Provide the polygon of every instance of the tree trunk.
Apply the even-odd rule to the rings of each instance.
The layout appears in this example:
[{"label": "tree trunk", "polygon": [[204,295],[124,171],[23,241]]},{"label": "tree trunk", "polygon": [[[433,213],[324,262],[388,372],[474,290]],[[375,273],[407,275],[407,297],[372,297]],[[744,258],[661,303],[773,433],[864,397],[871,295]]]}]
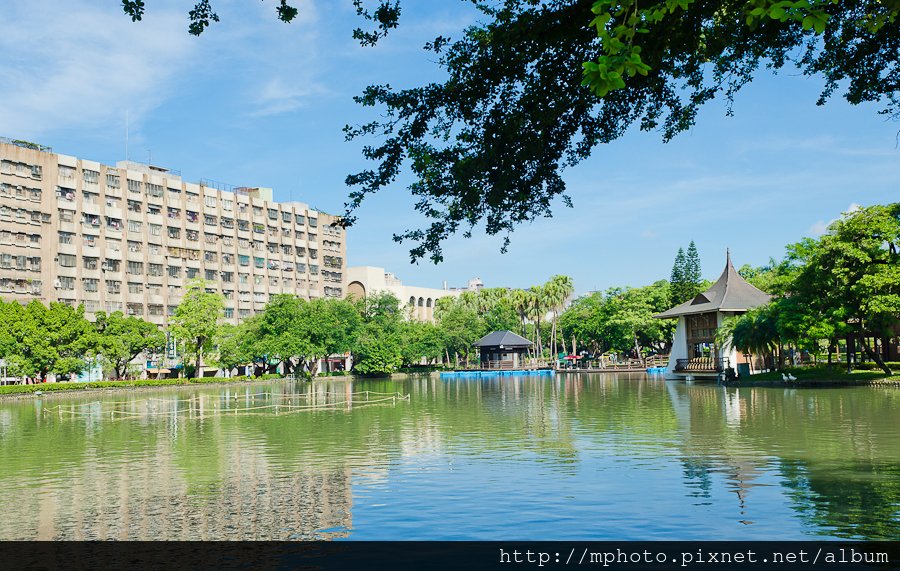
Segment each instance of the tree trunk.
[{"label": "tree trunk", "polygon": [[848,333],[846,341],[846,351],[847,371],[850,372],[852,371],[852,357],[853,351],[852,347],[853,339],[853,335]]},{"label": "tree trunk", "polygon": [[868,343],[868,339],[864,334],[860,334],[861,345],[863,350],[881,369],[886,375],[892,375],[892,371],[886,364],[876,350],[874,352]]}]

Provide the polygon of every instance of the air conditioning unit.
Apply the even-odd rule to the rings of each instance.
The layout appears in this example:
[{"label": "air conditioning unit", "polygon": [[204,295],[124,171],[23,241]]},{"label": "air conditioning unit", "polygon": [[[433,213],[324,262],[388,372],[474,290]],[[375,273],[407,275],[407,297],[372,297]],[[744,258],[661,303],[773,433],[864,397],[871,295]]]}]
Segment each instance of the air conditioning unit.
[{"label": "air conditioning unit", "polygon": [[61,281],[57,278],[58,279],[54,279],[54,288],[55,288],[59,289],[61,286]]}]

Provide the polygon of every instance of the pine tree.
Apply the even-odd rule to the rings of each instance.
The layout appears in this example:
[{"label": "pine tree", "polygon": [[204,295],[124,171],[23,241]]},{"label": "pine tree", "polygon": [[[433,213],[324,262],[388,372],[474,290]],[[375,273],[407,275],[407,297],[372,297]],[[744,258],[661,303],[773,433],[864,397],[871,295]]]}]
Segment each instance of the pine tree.
[{"label": "pine tree", "polygon": [[685,291],[685,298],[688,299],[692,298],[701,292],[701,284],[702,276],[699,255],[694,241],[692,240],[689,245],[686,256],[684,273]]},{"label": "pine tree", "polygon": [[685,285],[686,257],[683,248],[678,249],[672,269],[670,279],[670,288],[671,302],[672,306],[678,305],[684,301]]}]

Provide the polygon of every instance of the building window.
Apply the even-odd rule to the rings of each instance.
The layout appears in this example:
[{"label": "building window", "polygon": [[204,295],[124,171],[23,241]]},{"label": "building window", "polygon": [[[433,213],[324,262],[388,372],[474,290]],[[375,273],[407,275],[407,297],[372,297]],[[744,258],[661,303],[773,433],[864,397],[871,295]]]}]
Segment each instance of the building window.
[{"label": "building window", "polygon": [[160,236],[161,234],[161,230],[162,226],[157,224],[149,224],[149,234],[152,236]]},{"label": "building window", "polygon": [[106,176],[106,187],[114,189],[120,189],[120,179],[118,175],[114,174],[109,174],[109,172]]},{"label": "building window", "polygon": [[264,268],[265,266],[265,259],[260,257],[254,257],[254,266],[257,268]]},{"label": "building window", "polygon": [[106,287],[108,293],[116,294],[120,293],[121,281],[115,280],[106,280]]},{"label": "building window", "polygon": [[194,268],[188,267],[186,270],[186,274],[188,279],[193,279],[199,276],[199,270],[198,268]]},{"label": "building window", "polygon": [[249,283],[249,274],[241,273],[239,275],[239,284],[245,285]]},{"label": "building window", "polygon": [[142,182],[137,180],[127,179],[127,186],[129,191],[133,193],[140,193],[142,190]]},{"label": "building window", "polygon": [[222,202],[222,209],[226,211],[232,211],[233,209],[233,201],[231,200],[227,200],[223,199]]},{"label": "building window", "polygon": [[219,223],[216,216],[210,215],[205,215],[204,217],[204,221],[206,225],[215,226]]},{"label": "building window", "polygon": [[205,195],[204,198],[204,203],[206,207],[214,208],[216,205],[217,200],[215,196]]},{"label": "building window", "polygon": [[[75,212],[72,210],[60,209],[58,210],[60,221],[63,222],[74,222],[74,216]],[[99,224],[99,217],[98,219],[98,226]]]},{"label": "building window", "polygon": [[75,168],[68,166],[60,165],[58,166],[59,172],[59,179],[70,179],[74,178],[75,174]]},{"label": "building window", "polygon": [[194,223],[198,222],[199,218],[199,214],[198,213],[193,211],[187,210],[186,212],[186,216],[188,221]]},{"label": "building window", "polygon": [[152,197],[163,197],[163,187],[160,185],[149,183],[147,183],[147,194]]},{"label": "building window", "polygon": [[234,278],[234,276],[233,272],[221,272],[221,281],[224,283],[232,283]]},{"label": "building window", "polygon": [[148,266],[148,276],[163,276],[163,264],[149,263]]},{"label": "building window", "polygon": [[105,269],[106,271],[119,272],[120,270],[121,260],[111,259],[107,258],[104,263],[106,267]]},{"label": "building window", "polygon": [[99,280],[95,278],[83,278],[83,287],[86,292],[97,292],[99,285]]},{"label": "building window", "polygon": [[207,262],[216,262],[218,258],[217,253],[212,251],[205,251],[204,254],[204,260]]},{"label": "building window", "polygon": [[190,241],[199,241],[199,231],[195,230],[186,230],[186,238]]},{"label": "building window", "polygon": [[156,304],[148,304],[148,312],[150,316],[163,316],[163,306]]},{"label": "building window", "polygon": [[139,303],[127,303],[126,305],[127,311],[127,315],[132,316],[143,316],[143,304]]},{"label": "building window", "polygon": [[83,257],[84,269],[94,270],[98,269],[99,265],[99,258],[95,257]]},{"label": "building window", "polygon": [[99,171],[87,170],[86,168],[83,172],[83,179],[85,183],[92,184],[99,184]]},{"label": "building window", "polygon": [[249,262],[250,262],[249,256],[245,255],[238,255],[238,262],[240,266],[249,266]]},{"label": "building window", "polygon": [[68,254],[59,254],[58,259],[59,265],[63,267],[76,267],[76,256]]},{"label": "building window", "polygon": [[75,234],[67,232],[58,232],[59,240],[59,244],[72,244],[74,239]]},{"label": "building window", "polygon": [[128,220],[128,228],[129,232],[134,233],[142,233],[142,222],[134,220]]},{"label": "building window", "polygon": [[128,241],[127,243],[128,251],[134,253],[140,253],[142,250],[142,243],[134,241]]},{"label": "building window", "polygon": [[205,279],[209,281],[215,281],[217,277],[217,272],[214,270],[205,270]]},{"label": "building window", "polygon": [[234,263],[234,254],[224,253],[222,255],[222,263],[230,265]]},{"label": "building window", "polygon": [[128,292],[131,294],[143,294],[143,284],[139,282],[128,282]]},{"label": "building window", "polygon": [[143,262],[127,261],[127,268],[126,272],[131,275],[143,275],[144,272],[143,267]]},{"label": "building window", "polygon": [[60,276],[58,279],[59,285],[59,290],[71,291],[75,289],[75,277]]},{"label": "building window", "polygon": [[169,277],[172,278],[180,278],[181,270],[182,269],[178,266],[168,266],[167,272]]},{"label": "building window", "polygon": [[120,219],[108,217],[106,218],[107,224],[107,229],[109,230],[120,231],[122,227],[122,223]]}]

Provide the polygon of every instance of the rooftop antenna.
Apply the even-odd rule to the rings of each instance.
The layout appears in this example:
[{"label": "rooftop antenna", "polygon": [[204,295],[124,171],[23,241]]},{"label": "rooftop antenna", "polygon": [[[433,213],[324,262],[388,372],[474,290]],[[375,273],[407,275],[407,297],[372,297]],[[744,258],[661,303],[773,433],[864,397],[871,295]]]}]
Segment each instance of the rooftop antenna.
[{"label": "rooftop antenna", "polygon": [[152,164],[152,154],[151,149],[147,149],[148,155],[148,165]]}]

